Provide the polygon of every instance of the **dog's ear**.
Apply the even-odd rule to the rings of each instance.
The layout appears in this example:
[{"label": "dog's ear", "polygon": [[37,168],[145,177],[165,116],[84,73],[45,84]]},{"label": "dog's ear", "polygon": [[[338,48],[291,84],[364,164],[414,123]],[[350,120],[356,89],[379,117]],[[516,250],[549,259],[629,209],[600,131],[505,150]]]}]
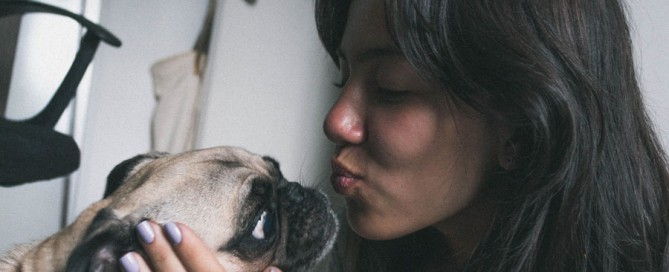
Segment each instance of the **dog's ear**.
[{"label": "dog's ear", "polygon": [[120,271],[119,258],[124,254],[131,251],[141,252],[141,247],[137,238],[133,231],[133,226],[130,222],[122,220],[116,217],[110,209],[102,209],[96,216],[89,227],[83,242],[74,249],[68,258],[66,271]]},{"label": "dog's ear", "polygon": [[162,157],[169,155],[168,153],[160,152],[150,152],[152,153],[143,154],[133,157],[122,162],[113,168],[107,178],[107,183],[103,198],[110,196],[114,192],[122,185],[126,178],[130,177],[134,173],[147,163],[156,159]]},{"label": "dog's ear", "polygon": [[269,156],[263,156],[262,159],[273,166],[273,169],[271,170],[272,174],[276,176],[281,179],[283,179],[284,178],[282,173],[280,169],[280,165],[278,161],[273,158]]}]

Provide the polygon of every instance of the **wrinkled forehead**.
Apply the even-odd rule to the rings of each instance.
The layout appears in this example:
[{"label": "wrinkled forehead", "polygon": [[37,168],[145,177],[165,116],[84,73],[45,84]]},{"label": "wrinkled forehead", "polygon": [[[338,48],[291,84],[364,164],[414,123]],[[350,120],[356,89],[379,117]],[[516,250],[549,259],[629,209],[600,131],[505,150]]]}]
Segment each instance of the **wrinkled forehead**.
[{"label": "wrinkled forehead", "polygon": [[151,162],[140,170],[132,179],[130,187],[168,185],[172,187],[187,186],[195,186],[199,183],[205,183],[211,186],[226,187],[232,186],[236,187],[253,177],[267,177],[271,179],[281,179],[281,174],[273,160],[264,158],[240,148],[232,147],[214,147],[167,156]]},{"label": "wrinkled forehead", "polygon": [[216,147],[189,152],[183,153],[171,158],[171,159],[192,167],[198,165],[206,165],[213,164],[228,168],[246,168],[252,171],[255,171],[265,175],[273,175],[276,170],[273,164],[269,161],[258,155],[241,148],[223,146],[225,147]]},{"label": "wrinkled forehead", "polygon": [[[122,189],[126,191],[123,201],[115,204],[116,208],[128,207],[133,208],[135,200],[143,205],[152,205],[165,202],[165,199],[178,199],[179,201],[171,204],[176,206],[184,205],[190,209],[200,206],[210,207],[223,204],[223,209],[232,208],[230,203],[241,203],[251,188],[254,180],[278,180],[280,173],[275,164],[269,160],[240,148],[226,147],[215,147],[182,153],[157,159],[149,163],[130,179],[127,185]],[[220,197],[228,199],[221,202]]]}]

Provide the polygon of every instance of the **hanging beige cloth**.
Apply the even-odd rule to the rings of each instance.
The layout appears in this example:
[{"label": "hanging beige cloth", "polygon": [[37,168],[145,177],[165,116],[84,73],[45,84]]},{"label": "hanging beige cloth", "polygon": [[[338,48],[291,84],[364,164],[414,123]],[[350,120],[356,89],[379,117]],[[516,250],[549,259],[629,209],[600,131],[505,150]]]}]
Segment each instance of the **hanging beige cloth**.
[{"label": "hanging beige cloth", "polygon": [[201,83],[206,65],[206,57],[208,53],[217,2],[216,0],[209,0],[205,19],[195,44],[192,50],[159,61],[152,66],[151,71],[153,79],[156,102],[151,129],[151,150],[175,153],[191,150],[195,147],[197,128],[199,116],[199,105],[201,98]]},{"label": "hanging beige cloth", "polygon": [[189,51],[160,61],[153,65],[151,69],[156,100],[152,125],[152,150],[157,151],[176,153],[193,149],[195,145],[198,119],[198,105],[200,100],[201,86],[201,74],[194,68],[196,63],[202,64],[206,61],[196,61],[196,57],[207,58],[195,51]]}]

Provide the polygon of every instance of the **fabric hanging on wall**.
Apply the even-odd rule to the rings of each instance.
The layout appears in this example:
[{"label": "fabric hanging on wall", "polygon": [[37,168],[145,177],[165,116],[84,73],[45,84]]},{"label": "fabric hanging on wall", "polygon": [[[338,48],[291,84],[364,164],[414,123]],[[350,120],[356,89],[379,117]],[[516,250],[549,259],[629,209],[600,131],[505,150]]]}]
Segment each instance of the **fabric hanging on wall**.
[{"label": "fabric hanging on wall", "polygon": [[207,13],[200,33],[192,50],[184,53],[179,54],[157,62],[150,70],[153,78],[156,101],[156,106],[154,110],[151,133],[151,150],[174,153],[192,150],[195,146],[201,92],[201,84],[207,57],[217,1],[210,0],[207,9]]},{"label": "fabric hanging on wall", "polygon": [[198,121],[198,104],[201,90],[201,74],[194,69],[194,63],[205,63],[205,61],[196,62],[197,58],[207,58],[196,51],[189,51],[160,61],[152,66],[151,71],[153,79],[156,104],[154,111],[152,126],[152,150],[174,153],[190,150],[194,148]]}]

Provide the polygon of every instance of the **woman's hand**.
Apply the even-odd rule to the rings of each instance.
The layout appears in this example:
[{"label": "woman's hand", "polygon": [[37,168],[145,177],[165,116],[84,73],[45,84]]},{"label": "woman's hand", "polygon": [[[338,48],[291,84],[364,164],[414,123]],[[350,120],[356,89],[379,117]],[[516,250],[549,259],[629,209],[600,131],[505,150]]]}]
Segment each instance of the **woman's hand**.
[{"label": "woman's hand", "polygon": [[[173,271],[225,271],[214,255],[201,240],[187,226],[177,223],[167,223],[162,228],[154,222],[144,221],[137,226],[137,233],[143,247],[150,260],[145,260],[138,254],[134,252],[127,253],[120,259],[121,265],[125,271],[129,272],[144,271]],[[271,272],[277,272],[281,270],[273,267],[269,267],[264,271]],[[151,266],[147,265],[150,261]]]}]

